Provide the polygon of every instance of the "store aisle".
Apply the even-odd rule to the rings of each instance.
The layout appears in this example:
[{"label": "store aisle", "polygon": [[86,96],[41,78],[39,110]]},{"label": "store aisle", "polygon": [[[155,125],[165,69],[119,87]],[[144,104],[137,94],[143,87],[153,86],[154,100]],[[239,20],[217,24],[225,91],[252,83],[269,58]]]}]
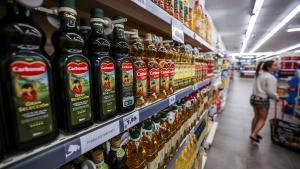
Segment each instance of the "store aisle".
[{"label": "store aisle", "polygon": [[[270,133],[269,122],[268,120],[265,127],[262,131],[261,134],[264,138],[259,145],[250,142],[249,138],[248,138],[250,130],[250,124],[252,117],[252,108],[249,103],[249,99],[251,92],[253,80],[249,79],[241,79],[237,77],[232,81],[229,92],[225,109],[223,113],[217,117],[219,124],[212,146],[208,152],[208,160],[204,169],[300,169],[300,154],[291,151],[273,144],[270,139]],[[273,118],[273,110],[271,109],[269,114],[269,118]]]}]

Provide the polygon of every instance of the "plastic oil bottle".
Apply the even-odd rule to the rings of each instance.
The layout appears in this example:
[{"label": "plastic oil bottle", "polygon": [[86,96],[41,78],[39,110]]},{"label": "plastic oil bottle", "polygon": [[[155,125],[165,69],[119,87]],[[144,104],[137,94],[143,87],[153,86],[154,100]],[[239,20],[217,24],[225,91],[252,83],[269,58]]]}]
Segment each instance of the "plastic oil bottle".
[{"label": "plastic oil bottle", "polygon": [[110,43],[104,35],[104,27],[103,22],[104,22],[103,18],[104,14],[103,10],[98,8],[91,8],[91,26],[92,30],[91,35],[87,41],[86,46],[88,52],[88,56],[91,62],[92,71],[93,77],[93,89],[94,111],[94,116],[96,120],[100,120],[102,121],[112,117],[117,113],[116,100],[116,68],[115,63],[113,59],[110,54],[110,47],[111,47]]},{"label": "plastic oil bottle", "polygon": [[134,66],[135,77],[134,80],[135,93],[136,107],[140,107],[144,106],[147,102],[148,96],[147,98],[148,92],[148,69],[146,64],[142,58],[143,56],[144,46],[142,40],[138,35],[138,31],[139,30],[135,29],[130,30],[136,34],[131,35],[129,42],[130,44],[130,55],[132,58]]},{"label": "plastic oil bottle", "polygon": [[57,130],[54,105],[53,80],[51,72],[52,67],[43,49],[45,42],[45,36],[41,29],[33,22],[30,10],[20,5],[15,4],[15,1],[7,1],[7,15],[1,20],[0,33],[1,58],[0,62],[1,68],[1,78],[3,95],[8,97],[4,101],[5,108],[4,113],[6,125],[9,135],[9,150],[15,149],[20,150],[28,149],[53,139],[57,136]]},{"label": "plastic oil bottle", "polygon": [[166,98],[169,94],[169,64],[166,59],[167,51],[162,41],[163,41],[162,37],[159,37],[159,41],[157,45],[157,52],[156,59],[159,65],[160,77],[160,88],[161,98]]},{"label": "plastic oil bottle", "polygon": [[[119,113],[125,113],[131,111],[135,108],[134,87],[134,67],[131,59],[129,56],[129,48],[128,44],[125,39],[124,30],[124,26],[122,23],[118,23],[119,24],[116,24],[113,33],[114,31],[114,38],[112,44],[112,53],[116,63],[116,71],[117,101],[117,108]],[[121,16],[117,16],[113,18],[116,20],[123,19],[123,17]]]},{"label": "plastic oil bottle", "polygon": [[147,169],[156,169],[158,168],[158,164],[156,160],[158,147],[157,149],[157,143],[155,139],[153,129],[154,125],[153,125],[152,121],[148,120],[144,123],[142,130],[143,135],[141,139],[141,143],[144,149],[143,154],[145,157],[147,164]]}]

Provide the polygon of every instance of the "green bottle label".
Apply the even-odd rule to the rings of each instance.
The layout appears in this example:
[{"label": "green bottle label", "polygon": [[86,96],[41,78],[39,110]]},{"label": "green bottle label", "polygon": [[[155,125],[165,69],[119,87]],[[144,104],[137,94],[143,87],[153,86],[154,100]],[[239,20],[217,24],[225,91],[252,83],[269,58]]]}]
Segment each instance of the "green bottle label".
[{"label": "green bottle label", "polygon": [[123,107],[128,107],[134,105],[133,85],[133,65],[130,61],[129,59],[127,60],[126,60],[121,64],[122,76],[122,89],[123,87],[122,99]]},{"label": "green bottle label", "polygon": [[101,92],[102,98],[99,100],[101,101],[101,105],[102,111],[104,115],[108,115],[108,114],[116,112],[116,102],[115,83],[115,67],[112,61],[108,59],[107,59],[100,64],[101,78],[102,81],[101,81],[100,85],[102,93]]},{"label": "green bottle label", "polygon": [[11,63],[9,68],[12,81],[14,97],[14,104],[16,109],[17,125],[19,132],[20,141],[23,142],[28,141],[32,139],[49,133],[53,131],[53,120],[50,99],[49,85],[48,66],[42,61],[32,57],[28,56],[22,56]]},{"label": "green bottle label", "polygon": [[145,103],[145,98],[147,94],[147,78],[148,72],[147,74],[147,69],[146,69],[140,68],[142,69],[139,69],[135,71],[136,75],[136,91],[137,91],[136,93],[138,101],[142,103],[142,104]]},{"label": "green bottle label", "polygon": [[91,112],[90,91],[90,76],[89,71],[90,69],[88,63],[84,60],[80,58],[76,59],[72,59],[67,65],[67,71],[69,98],[69,104],[70,102],[69,109],[70,107],[71,124],[74,126],[91,119]]}]

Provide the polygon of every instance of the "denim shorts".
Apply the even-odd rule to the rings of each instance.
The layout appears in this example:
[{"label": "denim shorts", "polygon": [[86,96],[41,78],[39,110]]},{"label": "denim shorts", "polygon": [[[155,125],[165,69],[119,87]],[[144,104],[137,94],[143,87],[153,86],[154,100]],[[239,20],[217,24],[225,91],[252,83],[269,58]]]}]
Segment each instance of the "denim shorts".
[{"label": "denim shorts", "polygon": [[253,95],[252,95],[250,99],[250,103],[253,107],[260,108],[264,108],[269,109],[270,105],[270,99],[268,98],[263,98],[259,96]]}]

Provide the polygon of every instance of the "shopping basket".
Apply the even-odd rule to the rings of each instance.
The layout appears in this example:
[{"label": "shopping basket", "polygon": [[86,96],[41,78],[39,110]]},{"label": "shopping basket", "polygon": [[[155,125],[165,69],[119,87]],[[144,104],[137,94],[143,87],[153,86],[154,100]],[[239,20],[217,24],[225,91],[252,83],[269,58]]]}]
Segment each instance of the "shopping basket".
[{"label": "shopping basket", "polygon": [[[271,138],[273,143],[277,144],[290,149],[300,152],[300,124],[297,124],[289,122],[284,120],[284,113],[281,111],[282,114],[281,119],[277,119],[278,108],[277,107],[277,101],[275,101],[275,106],[274,119],[272,119],[270,120],[271,130]],[[284,103],[284,102],[282,99],[282,108]]]}]

